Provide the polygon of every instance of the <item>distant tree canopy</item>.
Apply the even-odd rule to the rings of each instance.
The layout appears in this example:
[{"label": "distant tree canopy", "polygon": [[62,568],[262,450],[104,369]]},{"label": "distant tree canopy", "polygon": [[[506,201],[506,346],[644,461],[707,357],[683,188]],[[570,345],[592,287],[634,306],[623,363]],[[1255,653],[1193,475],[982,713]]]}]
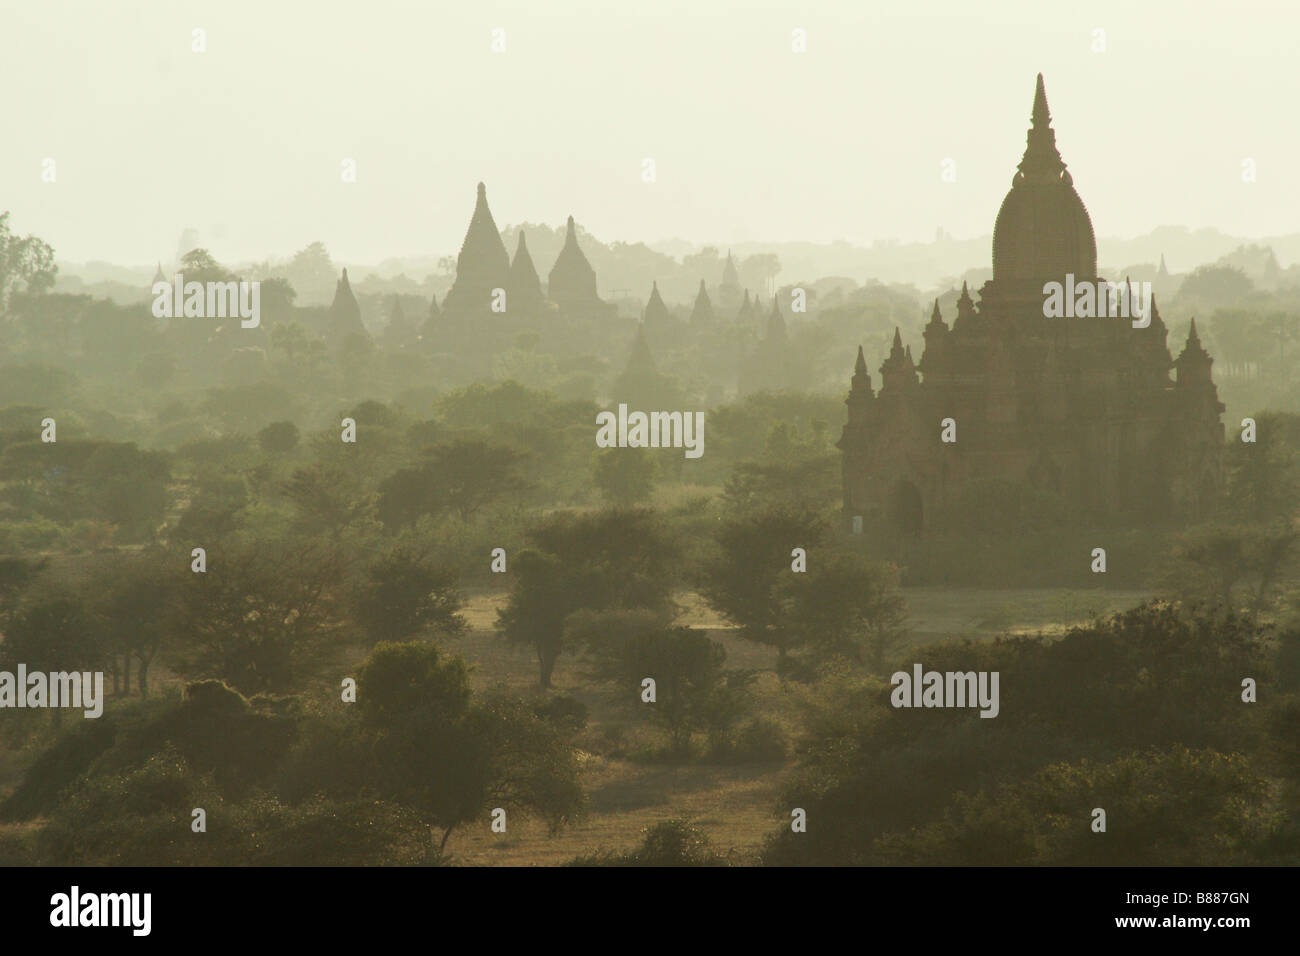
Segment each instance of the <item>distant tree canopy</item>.
[{"label": "distant tree canopy", "polygon": [[134,444],[70,438],[51,444],[38,441],[9,444],[0,455],[0,476],[8,482],[0,496],[13,504],[64,523],[84,518],[102,520],[118,527],[128,540],[148,539],[164,518],[169,499],[170,468],[167,456],[159,452],[139,450]]},{"label": "distant tree canopy", "polygon": [[1225,265],[1206,265],[1195,268],[1183,281],[1176,296],[1176,302],[1180,307],[1197,306],[1211,310],[1218,307],[1227,307],[1239,305],[1255,291],[1255,285],[1241,269]]},{"label": "distant tree canopy", "polygon": [[379,484],[378,511],[380,520],[391,530],[413,523],[422,515],[451,511],[466,521],[492,502],[505,501],[533,486],[522,476],[522,466],[529,456],[511,447],[484,441],[463,439],[432,446],[426,449],[420,464],[398,470]]},{"label": "distant tree canopy", "polygon": [[340,272],[333,262],[324,244],[318,241],[310,244],[295,254],[290,263],[281,270],[284,276],[301,297],[304,305],[324,305],[331,301]]},{"label": "distant tree canopy", "polygon": [[37,293],[47,291],[53,286],[58,267],[54,262],[53,248],[40,239],[31,235],[20,239],[12,233],[9,224],[10,212],[6,211],[0,215],[0,310],[7,306],[11,292],[21,282],[28,292]]},{"label": "distant tree canopy", "polygon": [[182,257],[177,269],[184,274],[186,283],[193,281],[202,283],[213,282],[223,282],[235,280],[239,277],[218,263],[208,250],[201,248],[196,248],[185,253]]}]

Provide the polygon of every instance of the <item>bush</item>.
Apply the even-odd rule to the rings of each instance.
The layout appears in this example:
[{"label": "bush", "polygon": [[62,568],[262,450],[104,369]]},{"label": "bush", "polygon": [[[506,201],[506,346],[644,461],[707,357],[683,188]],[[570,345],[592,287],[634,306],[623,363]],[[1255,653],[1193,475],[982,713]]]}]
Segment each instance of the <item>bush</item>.
[{"label": "bush", "polygon": [[575,698],[565,695],[555,695],[534,705],[533,711],[536,716],[553,724],[559,729],[567,733],[575,733],[586,726],[588,719],[588,709],[585,704]]},{"label": "bush", "polygon": [[710,753],[711,758],[720,763],[778,763],[785,760],[788,746],[785,734],[780,725],[769,719],[760,717],[738,728],[734,732],[716,735],[712,742]]},{"label": "bush", "polygon": [[591,855],[576,857],[569,866],[632,866],[655,867],[684,866],[718,866],[727,864],[727,858],[711,851],[709,838],[688,819],[670,819],[643,830],[644,838],[640,847],[630,852],[620,853],[601,851]]},{"label": "bush", "polygon": [[0,552],[9,553],[18,553],[60,548],[65,535],[64,529],[54,522],[44,518],[38,517],[23,521],[0,523]]}]

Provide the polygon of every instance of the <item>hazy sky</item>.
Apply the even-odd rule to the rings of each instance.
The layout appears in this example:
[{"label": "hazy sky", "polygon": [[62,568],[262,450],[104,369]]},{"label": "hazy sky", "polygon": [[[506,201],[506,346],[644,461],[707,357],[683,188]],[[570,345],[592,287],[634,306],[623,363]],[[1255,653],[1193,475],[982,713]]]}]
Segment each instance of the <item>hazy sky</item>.
[{"label": "hazy sky", "polygon": [[[219,260],[284,256],[319,238],[342,263],[457,251],[482,179],[498,224],[576,219],[600,239],[697,241],[930,239],[940,226],[959,238],[988,234],[1024,146],[1036,72],[1043,71],[1060,149],[1100,236],[1133,236],[1167,223],[1259,236],[1300,230],[1300,78],[1295,51],[1300,3],[1283,0],[1064,3],[1020,2],[722,2],[718,0],[463,2],[375,0],[364,2],[2,0],[0,55],[10,80],[0,184],[14,231],[42,235],[64,260],[170,261],[182,228],[192,225]],[[357,183],[340,182],[344,157],[357,160]],[[1256,161],[1258,182],[1242,183],[1242,160]],[[793,29],[806,30],[807,53],[792,53]],[[194,28],[206,30],[206,53],[191,52]],[[40,181],[45,158],[55,159],[57,183]],[[956,161],[956,183],[940,181],[945,157]],[[492,29],[505,29],[506,52],[492,53]],[[641,181],[646,157],[655,159],[657,183]],[[1091,52],[1096,28],[1105,30],[1106,52]]]}]

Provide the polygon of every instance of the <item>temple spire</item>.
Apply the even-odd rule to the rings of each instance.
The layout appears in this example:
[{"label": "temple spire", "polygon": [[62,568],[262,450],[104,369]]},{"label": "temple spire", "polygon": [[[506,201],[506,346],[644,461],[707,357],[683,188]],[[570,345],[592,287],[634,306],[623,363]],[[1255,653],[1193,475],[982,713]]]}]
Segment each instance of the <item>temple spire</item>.
[{"label": "temple spire", "polygon": [[1069,185],[1071,181],[1055,143],[1055,133],[1051,126],[1051,119],[1047,104],[1043,77],[1040,72],[1037,77],[1031,125],[1027,135],[1027,145],[1012,186],[1024,181],[1039,182],[1053,182],[1062,181]]},{"label": "temple spire", "polygon": [[846,401],[850,426],[864,422],[874,394],[862,346],[859,345],[854,371],[851,381],[850,391]]},{"label": "temple spire", "polygon": [[894,339],[889,356],[881,366],[881,395],[896,393],[909,388],[918,382],[915,364],[911,356],[910,346],[905,349],[902,342],[900,329],[896,326]]},{"label": "temple spire", "polygon": [[746,322],[752,318],[752,313],[749,293],[749,289],[745,289],[741,305],[737,315],[737,322]]},{"label": "temple spire", "polygon": [[612,309],[598,297],[596,274],[577,241],[575,219],[570,215],[567,220],[565,243],[548,276],[548,297],[565,311],[574,314],[581,311],[604,314]]},{"label": "temple spire", "polygon": [[652,290],[643,314],[643,325],[655,329],[661,328],[670,322],[670,314],[658,290],[657,281],[652,284]]},{"label": "temple spire", "polygon": [[344,267],[341,277],[337,282],[335,295],[328,311],[328,323],[331,333],[341,340],[349,334],[365,334],[365,328],[362,322],[359,305],[350,286],[348,271]]},{"label": "temple spire", "polygon": [[544,301],[539,277],[526,244],[525,233],[521,230],[518,235],[517,249],[509,271],[509,289],[508,307],[516,311],[523,310],[533,311],[540,308]]},{"label": "temple spire", "polygon": [[711,301],[706,291],[705,282],[701,279],[699,287],[690,318],[691,324],[704,323],[712,323],[714,316]]},{"label": "temple spire", "polygon": [[1037,73],[1036,88],[1031,120],[1034,128],[1044,128],[1050,125],[1051,119],[1046,97],[1044,81],[1042,73]]},{"label": "temple spire", "polygon": [[443,310],[454,316],[465,315],[480,315],[488,313],[492,301],[493,289],[507,286],[510,272],[510,259],[487,202],[485,185],[480,182],[477,187],[476,204],[457,261],[455,281],[443,301]]},{"label": "temple spire", "polygon": [[730,250],[728,250],[727,258],[724,265],[721,283],[721,287],[726,288],[732,288],[739,287],[739,276]]},{"label": "temple spire", "polygon": [[1158,310],[1155,294],[1151,295],[1151,302],[1150,306],[1151,312],[1150,327],[1157,329],[1164,329],[1164,325]]}]

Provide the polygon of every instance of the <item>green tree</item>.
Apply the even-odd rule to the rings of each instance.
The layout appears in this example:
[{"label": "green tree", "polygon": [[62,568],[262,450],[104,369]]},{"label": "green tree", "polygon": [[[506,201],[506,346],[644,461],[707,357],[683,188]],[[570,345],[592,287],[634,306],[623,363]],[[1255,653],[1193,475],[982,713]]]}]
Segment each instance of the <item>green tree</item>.
[{"label": "green tree", "polygon": [[93,609],[95,622],[113,659],[114,692],[130,694],[133,666],[141,698],[149,696],[149,671],[165,639],[165,627],[160,609],[166,607],[175,581],[167,572],[171,557],[165,553],[151,552],[137,557],[128,557],[105,568],[95,576],[92,591],[96,596]]},{"label": "green tree", "polygon": [[287,421],[282,421],[269,424],[258,433],[258,441],[263,450],[272,454],[285,454],[297,446],[300,437],[299,430],[293,422]]},{"label": "green tree", "polygon": [[823,659],[839,655],[856,659],[864,656],[871,668],[879,674],[883,669],[886,655],[903,640],[906,605],[898,585],[898,569],[893,566],[872,562],[861,556],[826,551],[818,554],[805,574],[800,574],[789,605],[790,629],[800,635],[797,641]]},{"label": "green tree", "polygon": [[453,511],[464,521],[468,521],[487,505],[531,488],[532,484],[522,476],[521,469],[528,456],[509,447],[484,441],[463,439],[430,447],[425,454],[425,460],[413,467],[400,469],[380,483],[378,493],[378,515],[388,529],[392,530],[413,523],[422,515]]},{"label": "green tree", "polygon": [[[7,671],[14,672],[19,664],[25,664],[29,672],[45,672],[96,671],[107,657],[106,642],[102,633],[96,628],[85,598],[69,590],[57,589],[38,597],[12,617],[8,624],[4,640],[0,645],[0,660]],[[61,723],[64,707],[50,708],[55,727]]]},{"label": "green tree", "polygon": [[589,514],[555,514],[545,519],[526,534],[531,546],[513,557],[512,574],[513,587],[505,607],[498,612],[498,629],[512,642],[532,645],[538,657],[541,687],[549,689],[554,666],[566,646],[565,621],[570,614],[581,609],[646,609],[668,614],[677,575],[675,566],[678,549],[653,512],[641,509],[625,510],[617,509]]},{"label": "green tree", "polygon": [[236,280],[238,277],[218,263],[207,249],[197,248],[189,251],[182,256],[177,270],[184,274],[186,283],[192,282],[223,282]]},{"label": "green tree", "polygon": [[358,705],[364,730],[371,740],[376,763],[375,782],[382,792],[418,813],[427,826],[441,831],[440,853],[455,829],[497,808],[537,813],[557,827],[581,809],[582,799],[573,752],[558,730],[520,703],[497,700],[474,704],[462,659],[443,660],[434,645],[381,643],[376,646],[358,674]]},{"label": "green tree", "polygon": [[1260,412],[1255,414],[1256,429],[1254,442],[1229,441],[1225,460],[1225,484],[1230,512],[1255,522],[1265,522],[1294,515],[1300,502],[1300,416],[1286,413]]},{"label": "green tree", "polygon": [[358,480],[343,469],[329,464],[315,463],[307,467],[297,469],[281,487],[282,493],[295,505],[301,528],[308,534],[324,534],[336,539],[340,539],[350,527],[370,521],[376,509],[375,495],[363,491]]},{"label": "green tree", "polygon": [[711,607],[740,628],[742,637],[777,648],[780,670],[788,667],[788,654],[808,636],[804,629],[791,626],[790,610],[799,586],[799,573],[792,570],[792,550],[801,548],[810,555],[827,535],[826,523],[811,513],[783,506],[774,506],[724,521],[716,534],[717,548],[701,570],[699,590]]},{"label": "green tree", "polygon": [[620,448],[616,449],[599,449],[593,453],[593,482],[604,498],[612,505],[629,506],[646,502],[653,493],[657,461],[649,450],[642,448]]},{"label": "green tree", "polygon": [[320,647],[336,622],[332,598],[343,577],[346,562],[337,548],[312,539],[284,542],[260,541],[241,544],[230,541],[208,547],[207,573],[192,573],[183,560],[178,567],[179,584],[169,626],[176,639],[169,661],[173,669],[190,676],[216,678],[245,693],[280,692],[290,689],[303,670],[320,663]]},{"label": "green tree", "polygon": [[[1266,843],[1280,825],[1280,812],[1268,801],[1268,784],[1245,755],[1175,749],[1129,754],[1107,763],[1058,764],[1045,768],[1029,780],[971,796],[960,795],[941,820],[907,834],[891,834],[880,840],[879,862],[913,865],[1184,866],[1259,863]],[[1105,840],[1090,830],[1091,818],[1078,815],[1099,806],[1108,814]]]},{"label": "green tree", "polygon": [[4,630],[19,608],[19,603],[22,597],[48,565],[48,558],[42,558],[37,561],[19,557],[0,557],[0,633]]},{"label": "green tree", "polygon": [[0,213],[0,310],[7,305],[11,293],[19,282],[25,283],[26,291],[33,293],[46,292],[53,286],[58,267],[55,263],[53,249],[41,239],[31,236],[20,238],[12,234],[9,224],[10,212]]},{"label": "green tree", "polygon": [[[595,678],[613,682],[623,701],[637,701],[640,708],[668,730],[672,752],[679,757],[688,753],[692,734],[706,726],[714,712],[710,710],[711,698],[722,684],[724,676],[725,649],[704,634],[685,627],[674,627],[665,623],[663,615],[647,610],[622,610],[599,612],[581,609],[566,620],[566,634],[572,643],[585,647]],[[640,703],[646,677],[654,680],[656,698],[652,706]]]},{"label": "green tree", "polygon": [[461,633],[468,625],[458,613],[465,601],[456,588],[455,569],[435,566],[419,556],[401,548],[397,548],[372,563],[354,597],[355,616],[372,642],[406,640],[430,628],[446,633]]}]

